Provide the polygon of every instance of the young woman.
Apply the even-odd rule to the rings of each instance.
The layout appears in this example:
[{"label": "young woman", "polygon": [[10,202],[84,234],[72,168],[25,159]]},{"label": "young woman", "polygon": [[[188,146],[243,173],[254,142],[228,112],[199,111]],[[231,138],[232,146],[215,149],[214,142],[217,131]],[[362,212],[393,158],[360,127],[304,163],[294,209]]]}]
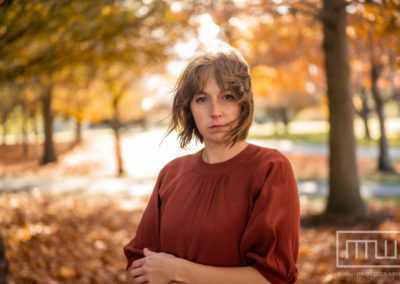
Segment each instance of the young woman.
[{"label": "young woman", "polygon": [[253,109],[253,97],[248,64],[234,49],[200,55],[189,63],[178,81],[174,98],[170,131],[178,130],[181,147],[186,147],[194,138],[203,143],[205,148],[197,153],[174,159],[161,170],[153,192],[133,240],[123,248],[127,259],[127,283],[230,283],[295,283],[298,274],[296,266],[299,243],[299,200],[295,179],[289,162],[279,151],[250,144],[245,141],[252,121]]}]

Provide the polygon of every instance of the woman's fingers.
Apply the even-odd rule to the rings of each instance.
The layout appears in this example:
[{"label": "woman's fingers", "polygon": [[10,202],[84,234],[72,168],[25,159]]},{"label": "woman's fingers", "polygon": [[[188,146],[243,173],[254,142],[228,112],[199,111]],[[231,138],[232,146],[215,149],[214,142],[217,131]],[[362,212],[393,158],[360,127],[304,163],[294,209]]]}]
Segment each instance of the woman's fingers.
[{"label": "woman's fingers", "polygon": [[143,264],[143,258],[141,259],[136,260],[132,263],[131,267],[133,268],[137,268],[142,266]]},{"label": "woman's fingers", "polygon": [[136,283],[148,283],[147,279],[145,275],[141,275],[143,276],[134,277],[135,284]]},{"label": "woman's fingers", "polygon": [[131,269],[130,274],[133,278],[136,283],[166,283],[170,280],[171,274],[166,267],[169,267],[171,263],[171,259],[176,257],[172,255],[165,253],[159,253],[153,252],[147,249],[144,249],[144,253],[145,257],[134,261],[129,269]]},{"label": "woman's fingers", "polygon": [[144,256],[146,256],[146,257],[154,254],[158,254],[157,253],[152,251],[147,248],[144,248],[143,251]]},{"label": "woman's fingers", "polygon": [[144,270],[141,266],[140,268],[136,268],[131,270],[131,274],[133,277],[137,277],[144,274]]}]

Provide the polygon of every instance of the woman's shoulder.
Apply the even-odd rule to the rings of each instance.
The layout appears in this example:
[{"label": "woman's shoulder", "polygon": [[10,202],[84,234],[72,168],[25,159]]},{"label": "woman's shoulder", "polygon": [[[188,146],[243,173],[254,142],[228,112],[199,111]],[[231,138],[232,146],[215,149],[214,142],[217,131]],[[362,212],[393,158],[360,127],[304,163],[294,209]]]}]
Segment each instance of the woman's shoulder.
[{"label": "woman's shoulder", "polygon": [[283,153],[278,150],[273,148],[269,148],[262,146],[254,144],[249,144],[255,149],[254,153],[255,153],[249,161],[252,164],[267,164],[280,162],[287,163],[289,162],[287,158]]},{"label": "woman's shoulder", "polygon": [[189,154],[175,158],[166,164],[161,171],[162,172],[166,173],[167,172],[172,172],[176,173],[181,171],[190,170],[194,167],[196,162],[199,158],[199,152],[195,152],[197,153]]},{"label": "woman's shoulder", "polygon": [[270,148],[252,144],[254,149],[254,153],[247,161],[247,171],[251,174],[252,178],[261,183],[263,183],[266,177],[270,176],[273,173],[281,172],[286,173],[292,172],[292,167],[290,162],[286,156],[283,153],[276,149]]},{"label": "woman's shoulder", "polygon": [[[273,149],[260,146],[257,146],[258,148],[257,154],[256,154],[253,161],[249,161],[249,167],[251,167],[250,171],[255,182],[257,189],[266,189],[270,186],[265,187],[266,184],[270,185],[272,183],[283,183],[287,185],[292,185],[287,187],[294,192],[297,192],[294,173],[291,164],[289,160],[283,153],[276,149]],[[278,186],[281,188],[284,186]]]}]

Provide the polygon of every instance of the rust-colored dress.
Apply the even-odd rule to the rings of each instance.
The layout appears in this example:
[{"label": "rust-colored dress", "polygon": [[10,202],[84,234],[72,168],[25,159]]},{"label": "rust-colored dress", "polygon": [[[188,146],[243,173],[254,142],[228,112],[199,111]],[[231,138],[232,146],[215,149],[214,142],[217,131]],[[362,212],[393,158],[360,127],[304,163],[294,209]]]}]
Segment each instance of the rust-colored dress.
[{"label": "rust-colored dress", "polygon": [[202,160],[201,151],[171,161],[161,171],[148,205],[144,213],[135,236],[124,248],[129,267],[134,260],[143,257],[142,249],[146,247],[154,251],[169,253],[196,263],[207,265],[225,267],[252,266],[256,269],[271,283],[294,283],[297,278],[296,262],[299,244],[299,201],[296,183],[289,161],[279,151],[250,144],[235,157],[221,163],[209,164]]}]

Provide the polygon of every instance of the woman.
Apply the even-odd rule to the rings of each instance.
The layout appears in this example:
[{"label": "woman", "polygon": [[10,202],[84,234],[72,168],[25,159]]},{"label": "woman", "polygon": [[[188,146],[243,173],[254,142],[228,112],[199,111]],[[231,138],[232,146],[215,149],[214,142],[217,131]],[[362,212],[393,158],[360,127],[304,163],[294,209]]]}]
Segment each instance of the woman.
[{"label": "woman", "polygon": [[174,159],[161,170],[153,192],[138,228],[135,238],[123,248],[127,259],[127,283],[230,283],[294,283],[297,278],[296,264],[299,242],[299,201],[296,184],[290,164],[280,152],[250,144],[245,141],[252,121],[253,103],[249,66],[237,52],[231,49],[198,56],[189,63],[178,81],[174,98],[170,131],[178,131],[181,148],[187,146],[193,138],[203,143],[205,148],[197,153]]}]

